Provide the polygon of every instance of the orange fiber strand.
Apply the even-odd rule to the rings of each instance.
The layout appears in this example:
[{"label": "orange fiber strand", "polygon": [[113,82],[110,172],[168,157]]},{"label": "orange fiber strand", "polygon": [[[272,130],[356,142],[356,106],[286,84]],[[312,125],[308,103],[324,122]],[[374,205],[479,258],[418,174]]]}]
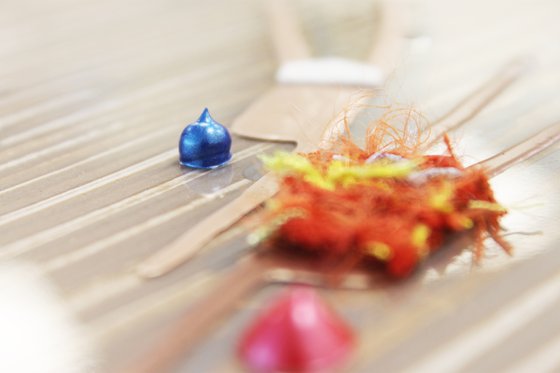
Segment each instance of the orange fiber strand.
[{"label": "orange fiber strand", "polygon": [[[280,184],[279,193],[268,203],[264,213],[264,227],[268,227],[260,239],[279,245],[284,245],[334,258],[340,263],[347,262],[375,261],[380,263],[391,276],[406,277],[429,255],[440,248],[445,237],[451,233],[471,230],[475,233],[474,256],[477,261],[484,255],[483,238],[492,237],[508,254],[512,248],[500,235],[499,219],[507,212],[496,201],[484,170],[464,167],[455,155],[449,138],[443,138],[448,150],[446,155],[422,154],[420,150],[427,138],[416,123],[421,119],[411,112],[401,111],[380,119],[367,131],[365,148],[358,147],[347,132],[331,143],[329,148],[305,154],[280,153],[263,159],[266,166],[278,175]],[[388,123],[403,117],[407,118],[400,130]]]}]

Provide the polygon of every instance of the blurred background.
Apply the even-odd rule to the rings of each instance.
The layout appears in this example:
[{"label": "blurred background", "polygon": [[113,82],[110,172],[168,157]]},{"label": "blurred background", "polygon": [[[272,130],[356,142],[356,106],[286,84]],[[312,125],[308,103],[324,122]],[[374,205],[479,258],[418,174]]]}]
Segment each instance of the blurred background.
[{"label": "blurred background", "polygon": [[[223,272],[248,249],[238,227],[216,240],[200,257],[170,275],[154,281],[142,281],[131,271],[134,265],[169,242],[247,187],[247,171],[258,164],[255,155],[291,146],[234,138],[232,164],[215,172],[205,173],[178,167],[176,146],[182,129],[208,107],[216,120],[227,126],[255,99],[275,84],[276,61],[262,2],[257,0],[94,0],[5,0],[0,3],[0,280],[1,372],[108,372],[141,354],[157,336],[217,282]],[[431,261],[412,280],[381,290],[359,292],[321,291],[359,332],[360,344],[347,370],[353,372],[392,371],[560,371],[560,320],[555,311],[560,305],[558,230],[560,204],[559,155],[557,146],[493,179],[497,199],[511,211],[502,222],[516,251],[511,259],[490,243],[483,266],[473,267],[470,250],[451,249]],[[560,120],[560,3],[556,0],[405,0],[396,2],[407,17],[403,47],[382,91],[372,94],[371,103],[412,105],[431,121],[447,112],[460,100],[518,56],[529,56],[533,68],[466,126],[451,134],[458,153],[468,164],[482,160]],[[327,1],[293,0],[296,11],[314,54],[365,60],[381,19],[378,0]],[[223,322],[176,371],[185,372],[243,372],[234,355],[235,340],[254,314],[280,291],[281,286],[270,286],[239,302],[238,312]],[[359,139],[374,113],[365,111],[351,128]]]}]

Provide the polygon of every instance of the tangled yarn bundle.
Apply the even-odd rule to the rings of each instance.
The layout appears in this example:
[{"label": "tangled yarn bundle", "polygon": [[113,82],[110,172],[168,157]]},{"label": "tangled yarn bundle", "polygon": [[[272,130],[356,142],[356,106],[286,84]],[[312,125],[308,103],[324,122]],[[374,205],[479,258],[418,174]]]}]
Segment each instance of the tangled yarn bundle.
[{"label": "tangled yarn bundle", "polygon": [[363,260],[373,260],[382,263],[391,276],[404,277],[410,274],[422,260],[441,246],[444,238],[450,233],[472,230],[475,236],[474,259],[479,260],[483,254],[483,240],[488,234],[509,253],[510,247],[500,236],[499,220],[507,211],[496,202],[485,171],[480,168],[465,168],[455,155],[448,138],[444,138],[447,148],[447,155],[426,155],[420,153],[423,137],[419,131],[411,131],[405,127],[401,132],[381,120],[367,134],[366,146],[363,150],[353,142],[347,132],[335,140],[328,149],[305,154],[281,153],[261,158],[267,168],[278,175],[280,184],[279,193],[266,205],[264,223],[259,234],[271,242],[326,255],[341,261],[357,263]]}]

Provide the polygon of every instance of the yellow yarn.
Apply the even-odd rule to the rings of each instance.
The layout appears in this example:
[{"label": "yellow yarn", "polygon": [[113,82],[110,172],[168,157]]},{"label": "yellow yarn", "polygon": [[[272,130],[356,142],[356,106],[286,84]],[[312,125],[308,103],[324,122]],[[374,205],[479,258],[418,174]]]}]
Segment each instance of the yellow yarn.
[{"label": "yellow yarn", "polygon": [[495,212],[507,212],[507,210],[502,206],[500,204],[486,201],[478,200],[470,200],[468,206],[469,209],[481,209],[490,211]]},{"label": "yellow yarn", "polygon": [[367,252],[378,259],[382,261],[386,261],[390,259],[392,255],[392,252],[390,246],[384,243],[380,242],[373,242],[367,246]]},{"label": "yellow yarn", "polygon": [[431,233],[431,229],[427,225],[423,224],[419,224],[414,227],[411,236],[411,241],[414,247],[418,249],[420,256],[425,256],[428,252],[428,239]]},{"label": "yellow yarn", "polygon": [[291,153],[278,152],[273,156],[261,156],[261,159],[268,169],[282,175],[289,174],[298,174],[303,176],[304,180],[318,187],[329,190],[333,190],[338,185],[346,187],[376,178],[384,179],[391,178],[403,178],[407,176],[418,167],[418,161],[407,161],[395,163],[377,162],[371,164],[349,165],[341,161],[332,161],[325,173],[316,167],[305,157],[297,154]]},{"label": "yellow yarn", "polygon": [[454,185],[448,182],[444,182],[439,189],[433,191],[429,199],[429,203],[431,207],[442,212],[447,213],[451,213],[453,210],[453,204],[450,202],[454,195]]}]

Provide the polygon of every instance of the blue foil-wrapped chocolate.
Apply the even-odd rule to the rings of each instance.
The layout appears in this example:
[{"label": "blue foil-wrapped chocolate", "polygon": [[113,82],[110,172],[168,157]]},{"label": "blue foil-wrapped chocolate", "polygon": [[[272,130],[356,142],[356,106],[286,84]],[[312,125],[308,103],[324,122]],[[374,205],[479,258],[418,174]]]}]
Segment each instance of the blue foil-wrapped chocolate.
[{"label": "blue foil-wrapped chocolate", "polygon": [[180,164],[193,168],[210,169],[218,167],[228,162],[231,158],[231,137],[228,131],[225,127],[214,120],[210,115],[208,109],[205,109],[197,121],[187,126],[183,131],[180,138],[179,144]]}]

